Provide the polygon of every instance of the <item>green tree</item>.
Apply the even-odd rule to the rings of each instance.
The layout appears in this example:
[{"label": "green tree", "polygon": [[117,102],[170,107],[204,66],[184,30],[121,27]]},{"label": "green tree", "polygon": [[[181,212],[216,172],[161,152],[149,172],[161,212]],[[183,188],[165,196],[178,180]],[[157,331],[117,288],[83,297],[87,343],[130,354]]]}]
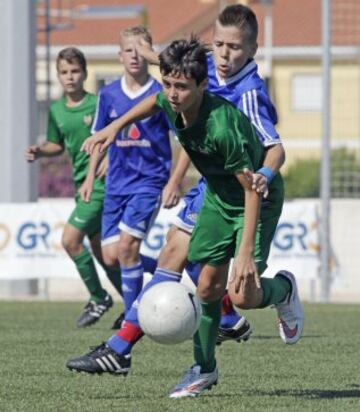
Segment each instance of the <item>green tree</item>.
[{"label": "green tree", "polygon": [[[360,198],[360,162],[355,152],[343,148],[332,150],[331,157],[331,183],[332,197],[337,198]],[[298,198],[304,198],[319,197],[320,193],[320,159],[301,159],[296,161],[289,167],[284,175],[285,189],[285,195],[287,199]]]}]

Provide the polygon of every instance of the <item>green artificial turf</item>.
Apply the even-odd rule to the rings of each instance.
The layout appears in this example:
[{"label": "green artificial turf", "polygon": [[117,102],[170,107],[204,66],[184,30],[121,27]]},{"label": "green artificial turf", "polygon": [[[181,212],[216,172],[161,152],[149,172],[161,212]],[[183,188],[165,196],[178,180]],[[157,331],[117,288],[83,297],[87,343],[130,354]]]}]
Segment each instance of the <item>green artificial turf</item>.
[{"label": "green artificial turf", "polygon": [[172,400],[167,398],[167,392],[181,378],[182,374],[193,362],[191,342],[173,346],[158,345],[145,338],[133,350],[132,371],[127,378],[104,375],[99,376],[71,373],[64,367],[68,358],[84,354],[90,346],[99,344],[112,334],[110,326],[118,314],[113,308],[98,324],[84,330],[75,329],[74,323],[82,308],[81,303],[9,302],[0,302],[0,411],[134,411],[138,412],[187,411],[337,411],[360,411],[360,305],[333,305],[305,304],[306,323],[303,337],[298,344],[291,346],[284,345],[278,336],[275,320],[275,311],[270,309],[249,311],[245,314],[254,328],[252,338],[246,343],[225,342],[216,352],[221,377],[217,386],[196,399]]}]

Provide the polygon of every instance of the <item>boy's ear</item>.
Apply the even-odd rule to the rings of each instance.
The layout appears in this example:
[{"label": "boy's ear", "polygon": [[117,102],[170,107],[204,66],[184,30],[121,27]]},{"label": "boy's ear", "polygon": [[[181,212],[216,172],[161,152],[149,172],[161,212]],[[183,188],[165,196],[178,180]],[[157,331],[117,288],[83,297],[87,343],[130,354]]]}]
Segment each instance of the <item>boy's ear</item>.
[{"label": "boy's ear", "polygon": [[251,51],[251,57],[253,58],[256,54],[258,47],[258,43],[256,43],[252,46]]},{"label": "boy's ear", "polygon": [[200,82],[199,86],[200,86],[202,90],[206,90],[208,85],[208,78],[205,78],[204,80]]},{"label": "boy's ear", "polygon": [[121,64],[123,64],[123,60],[121,50],[119,50],[118,53],[118,59]]}]

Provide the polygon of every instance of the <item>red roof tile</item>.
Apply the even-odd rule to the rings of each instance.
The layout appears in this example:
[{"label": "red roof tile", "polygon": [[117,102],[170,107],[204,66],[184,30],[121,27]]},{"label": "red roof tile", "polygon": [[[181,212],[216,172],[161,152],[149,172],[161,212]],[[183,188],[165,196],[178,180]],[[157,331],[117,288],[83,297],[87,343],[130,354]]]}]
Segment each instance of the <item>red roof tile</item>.
[{"label": "red roof tile", "polygon": [[[148,21],[155,43],[163,44],[175,38],[187,35],[192,32],[200,33],[203,40],[210,40],[213,22],[219,10],[219,2],[215,0],[140,0],[148,11]],[[321,0],[273,0],[273,46],[314,46],[321,44]],[[92,19],[76,18],[72,21],[74,29],[51,32],[51,41],[53,45],[108,45],[117,44],[119,31],[128,26],[141,23],[141,17],[133,19]],[[332,35],[334,45],[360,45],[360,0],[332,0]],[[78,10],[83,6],[102,6],[139,5],[139,0],[126,0],[122,1],[110,0],[50,0],[50,6],[54,8],[61,3],[65,9],[71,3],[74,11]],[[259,44],[263,45],[263,32],[264,8],[258,0],[248,1],[259,19]],[[38,38],[40,44],[44,42],[44,33],[39,33]],[[38,17],[38,24],[43,27],[44,21],[43,17]],[[39,10],[43,9],[43,3],[39,2]],[[53,24],[57,19],[52,18]]]}]

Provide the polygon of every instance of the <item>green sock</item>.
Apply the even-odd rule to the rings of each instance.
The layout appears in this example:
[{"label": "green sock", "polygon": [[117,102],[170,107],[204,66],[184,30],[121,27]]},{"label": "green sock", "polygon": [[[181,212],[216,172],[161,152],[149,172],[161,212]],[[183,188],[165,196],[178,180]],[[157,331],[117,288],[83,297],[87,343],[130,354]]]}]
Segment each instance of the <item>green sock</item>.
[{"label": "green sock", "polygon": [[216,366],[215,353],[216,340],[221,317],[221,299],[217,301],[209,303],[202,303],[202,316],[200,326],[193,339],[194,347],[194,356],[196,363],[201,366],[201,372],[204,373],[212,372]]},{"label": "green sock", "polygon": [[81,254],[72,258],[80,275],[88,290],[91,296],[91,300],[97,302],[101,302],[105,297],[107,293],[102,287],[95,267],[93,259],[91,255],[85,248]]},{"label": "green sock", "polygon": [[261,277],[261,284],[263,291],[263,299],[260,308],[264,308],[273,304],[277,304],[285,300],[287,296],[291,290],[291,286],[289,282],[285,277],[277,274],[274,278],[267,278]]},{"label": "green sock", "polygon": [[122,288],[121,275],[121,271],[120,266],[116,267],[111,267],[105,265],[105,264],[101,264],[104,269],[106,273],[108,278],[114,287],[120,295],[121,297],[122,295]]}]

